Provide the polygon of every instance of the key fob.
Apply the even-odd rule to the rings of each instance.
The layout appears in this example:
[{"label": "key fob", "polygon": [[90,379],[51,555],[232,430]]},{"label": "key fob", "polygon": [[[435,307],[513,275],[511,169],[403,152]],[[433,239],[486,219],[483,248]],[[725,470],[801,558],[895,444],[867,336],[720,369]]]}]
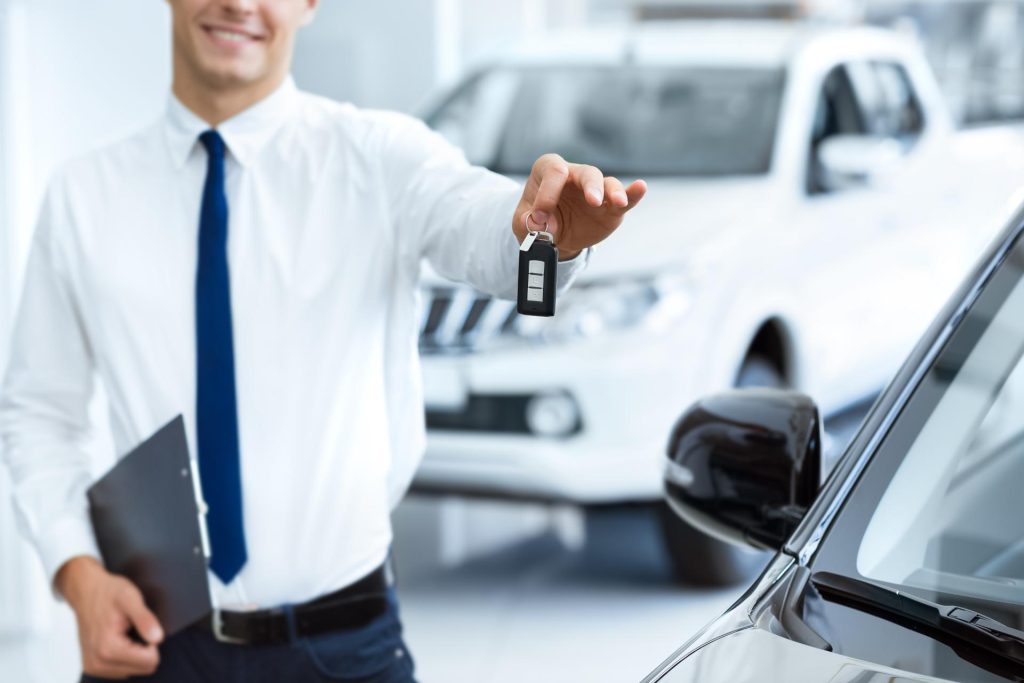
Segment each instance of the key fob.
[{"label": "key fob", "polygon": [[549,232],[530,231],[520,247],[519,261],[517,311],[521,314],[539,316],[553,316],[555,312],[555,292],[558,257],[558,251]]}]

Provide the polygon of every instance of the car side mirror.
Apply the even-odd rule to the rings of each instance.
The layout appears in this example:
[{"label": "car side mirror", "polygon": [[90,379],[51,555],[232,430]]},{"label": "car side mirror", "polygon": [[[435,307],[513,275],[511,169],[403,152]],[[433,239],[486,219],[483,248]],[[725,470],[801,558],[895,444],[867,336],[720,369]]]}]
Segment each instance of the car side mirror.
[{"label": "car side mirror", "polygon": [[903,148],[896,139],[863,135],[837,135],[828,138],[820,144],[817,150],[817,169],[820,184],[826,191],[835,191],[870,185],[892,170],[903,157]]},{"label": "car side mirror", "polygon": [[670,439],[664,476],[667,500],[673,510],[691,525],[723,541],[777,551],[783,546],[816,497],[821,483],[821,424],[817,407],[808,396],[794,391],[762,388],[734,390],[702,399],[689,408],[676,423]]}]

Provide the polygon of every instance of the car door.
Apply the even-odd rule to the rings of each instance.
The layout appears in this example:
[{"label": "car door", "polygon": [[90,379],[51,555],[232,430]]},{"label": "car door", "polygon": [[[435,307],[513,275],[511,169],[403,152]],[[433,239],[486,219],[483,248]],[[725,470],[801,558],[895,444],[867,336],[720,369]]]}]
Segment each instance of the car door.
[{"label": "car door", "polygon": [[[943,158],[927,135],[927,122],[911,79],[903,65],[891,60],[852,60],[834,68],[823,80],[817,114],[810,139],[805,187],[807,202],[799,227],[819,260],[806,271],[800,296],[803,305],[802,330],[813,366],[809,368],[810,388],[823,400],[841,403],[874,392],[886,382],[951,291],[960,271],[952,254],[955,244],[935,196],[945,184]],[[854,135],[885,142],[897,151],[892,160],[860,186],[835,189],[824,183],[820,152],[829,139],[836,135]]]},{"label": "car door", "polygon": [[877,187],[870,185],[840,188],[829,187],[819,153],[830,140],[838,136],[868,136],[869,128],[862,92],[855,86],[859,67],[848,63],[836,65],[822,77],[818,87],[816,108],[806,140],[806,164],[801,199],[787,228],[797,259],[790,276],[797,324],[805,361],[804,386],[826,407],[833,407],[859,397],[877,388],[880,374],[877,368],[881,342],[880,321],[891,317],[885,309],[890,305],[891,272],[899,264],[887,244],[892,238],[893,226],[888,204]]},{"label": "car door", "polygon": [[950,295],[975,255],[960,237],[962,224],[948,207],[970,200],[949,181],[959,174],[946,150],[947,137],[929,134],[925,117],[912,80],[903,65],[894,61],[881,59],[865,63],[858,91],[871,94],[861,96],[870,136],[896,141],[903,155],[898,163],[876,187],[880,206],[885,253],[881,260],[888,264],[878,282],[891,294],[887,304],[879,307],[877,324],[890,336],[879,340],[878,363],[893,367],[900,362]]}]

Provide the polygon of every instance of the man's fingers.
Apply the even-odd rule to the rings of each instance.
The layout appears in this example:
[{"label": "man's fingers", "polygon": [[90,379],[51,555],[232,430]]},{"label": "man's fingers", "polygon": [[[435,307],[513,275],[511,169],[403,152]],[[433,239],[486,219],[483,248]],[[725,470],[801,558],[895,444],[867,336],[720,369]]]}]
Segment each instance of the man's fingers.
[{"label": "man's fingers", "polygon": [[529,213],[525,219],[528,229],[543,229],[544,224],[554,222],[555,210],[558,204],[563,189],[569,177],[569,165],[559,155],[546,155],[540,159],[535,167],[535,172],[538,176],[539,186],[533,203],[532,226]]},{"label": "man's fingers", "polygon": [[583,190],[586,200],[591,206],[598,207],[603,203],[605,194],[605,188],[604,177],[601,171],[596,167],[587,165],[575,164],[570,166],[570,176],[575,183]]},{"label": "man's fingers", "polygon": [[121,680],[140,675],[140,672],[130,667],[118,666],[105,664],[83,663],[83,671],[90,676],[105,679]]},{"label": "man's fingers", "polygon": [[[153,674],[159,665],[159,654],[156,643],[162,640],[163,634],[156,619],[145,606],[141,594],[132,584],[120,588],[115,595],[113,606],[115,610],[99,635],[96,644],[83,653],[87,671],[96,675],[121,678]],[[141,644],[132,640],[126,631],[131,625],[143,636],[152,638],[149,644]]]},{"label": "man's fingers", "polygon": [[641,180],[636,180],[625,189],[625,193],[628,199],[628,208],[633,208],[637,203],[643,199],[647,191],[647,185],[645,181]]},{"label": "man's fingers", "polygon": [[629,200],[622,184],[617,178],[607,176],[604,180],[604,193],[606,198],[614,208],[625,208],[628,204]]},{"label": "man's fingers", "polygon": [[108,640],[100,645],[95,653],[99,666],[108,671],[115,670],[126,675],[146,675],[154,672],[159,664],[159,654],[156,645],[142,645],[134,642],[125,634],[116,633],[108,636]]},{"label": "man's fingers", "polygon": [[105,678],[110,678],[123,679],[135,676],[142,676],[154,674],[157,667],[155,663],[152,667],[125,664],[117,660],[107,660],[100,658],[98,660],[83,664],[84,671],[90,675]]},{"label": "man's fingers", "polygon": [[125,614],[140,636],[149,644],[157,644],[163,641],[163,631],[156,617],[146,606],[140,591],[134,585],[128,585],[120,595],[119,606],[124,610]]}]

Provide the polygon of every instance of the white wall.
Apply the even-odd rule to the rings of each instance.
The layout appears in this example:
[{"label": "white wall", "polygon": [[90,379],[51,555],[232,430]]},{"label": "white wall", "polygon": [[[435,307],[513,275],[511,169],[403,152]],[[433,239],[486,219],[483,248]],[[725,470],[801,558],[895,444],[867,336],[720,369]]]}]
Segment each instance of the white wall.
[{"label": "white wall", "polygon": [[[3,280],[0,286],[0,371],[7,358],[7,341],[36,212],[47,180],[54,167],[66,159],[115,138],[155,118],[164,106],[170,73],[167,7],[158,0],[92,0],[88,3],[65,0],[2,0],[0,34],[0,179],[3,199],[0,227]],[[0,632],[45,627],[50,622],[47,606],[51,604],[36,558],[16,533],[9,501],[9,481],[0,476],[0,606]],[[98,452],[109,452],[110,436],[101,419],[92,444]],[[100,419],[101,395],[93,404],[94,415]]]},{"label": "white wall", "polygon": [[425,90],[433,86],[435,78],[436,33],[433,19],[436,0],[388,0],[384,2],[340,2],[336,0],[322,0],[316,20],[301,33],[297,47],[293,72],[300,87],[338,99],[352,101],[361,106],[390,108],[409,111]]},{"label": "white wall", "polygon": [[415,111],[433,89],[458,78],[469,65],[532,33],[585,23],[589,0],[391,0],[375,3],[341,2],[337,0],[322,0],[317,20],[300,35],[294,70],[299,86],[362,106]]}]

